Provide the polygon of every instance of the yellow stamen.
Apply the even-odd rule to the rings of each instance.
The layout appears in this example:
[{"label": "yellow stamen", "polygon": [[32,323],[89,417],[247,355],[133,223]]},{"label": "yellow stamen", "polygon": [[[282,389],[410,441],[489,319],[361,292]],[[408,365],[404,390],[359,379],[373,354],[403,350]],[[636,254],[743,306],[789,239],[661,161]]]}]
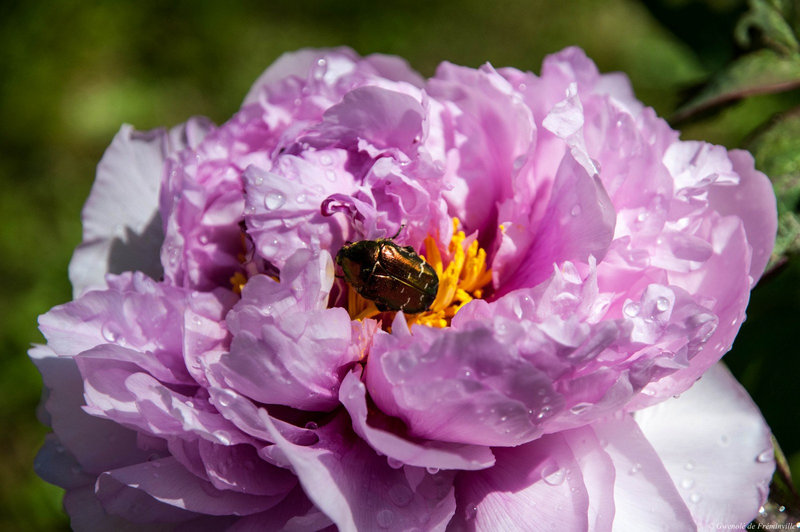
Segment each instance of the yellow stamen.
[{"label": "yellow stamen", "polygon": [[241,295],[243,287],[247,282],[247,277],[241,271],[237,271],[231,276],[230,281],[233,291],[238,294]]}]

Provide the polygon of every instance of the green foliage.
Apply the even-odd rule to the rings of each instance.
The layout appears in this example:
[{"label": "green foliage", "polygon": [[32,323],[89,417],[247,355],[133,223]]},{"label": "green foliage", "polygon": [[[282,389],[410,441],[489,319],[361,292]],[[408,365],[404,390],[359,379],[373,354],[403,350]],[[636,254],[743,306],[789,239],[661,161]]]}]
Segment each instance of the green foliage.
[{"label": "green foliage", "polygon": [[708,109],[753,95],[767,93],[780,92],[800,87],[800,54],[783,55],[770,49],[761,49],[733,61],[724,71],[720,73],[695,97],[677,111],[673,116],[673,121],[680,122]]},{"label": "green foliage", "polygon": [[770,268],[786,260],[787,255],[800,253],[800,109],[796,109],[777,118],[751,140],[747,146],[756,158],[758,168],[771,177],[778,201],[779,225],[775,248],[772,255]]},{"label": "green foliage", "polygon": [[800,52],[800,47],[795,30],[790,22],[794,17],[796,9],[795,2],[788,0],[749,0],[750,9],[740,20],[735,29],[735,35],[738,42],[746,48],[751,46],[751,40],[750,33],[752,29],[759,32],[764,43],[779,52],[785,54]]}]

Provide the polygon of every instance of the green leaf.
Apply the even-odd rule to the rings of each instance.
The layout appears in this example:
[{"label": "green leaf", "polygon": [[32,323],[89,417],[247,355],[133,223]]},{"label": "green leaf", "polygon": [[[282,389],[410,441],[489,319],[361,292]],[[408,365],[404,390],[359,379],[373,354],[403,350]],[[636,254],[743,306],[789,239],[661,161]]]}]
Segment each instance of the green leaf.
[{"label": "green leaf", "polygon": [[769,176],[776,193],[778,209],[778,233],[772,257],[770,262],[772,266],[782,261],[788,255],[800,252],[800,107],[774,120],[748,142],[747,147],[754,155],[757,168]]},{"label": "green leaf", "polygon": [[800,44],[794,31],[788,19],[793,18],[794,10],[794,2],[777,0],[749,0],[750,9],[739,21],[735,29],[735,38],[745,49],[751,45],[750,30],[755,29],[759,31],[762,39],[767,45],[779,52],[786,54],[800,51]]},{"label": "green leaf", "polygon": [[800,54],[782,55],[770,49],[762,49],[738,58],[719,74],[695,97],[676,111],[672,118],[673,123],[683,121],[703,111],[752,95],[786,91],[800,87]]}]

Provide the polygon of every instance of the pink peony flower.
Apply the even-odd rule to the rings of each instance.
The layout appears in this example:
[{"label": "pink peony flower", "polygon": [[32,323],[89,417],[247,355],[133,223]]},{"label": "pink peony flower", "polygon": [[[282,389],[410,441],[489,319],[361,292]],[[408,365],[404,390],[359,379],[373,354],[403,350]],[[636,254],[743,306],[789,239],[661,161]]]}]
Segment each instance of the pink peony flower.
[{"label": "pink peony flower", "polygon": [[[83,215],[84,235],[69,267],[76,298],[39,318],[47,344],[30,350],[47,386],[42,417],[53,428],[36,460],[41,477],[66,489],[64,504],[79,531],[139,527],[220,530],[515,530],[706,529],[749,522],[764,501],[774,465],[768,428],[746,393],[717,361],[730,347],[744,317],[750,291],[766,265],[777,225],[772,186],[746,153],[678,139],[678,133],[635,99],[624,75],[600,75],[581,50],[572,47],[546,59],[540,76],[512,69],[466,68],[446,63],[426,82],[397,58],[376,55],[361,58],[348,49],[302,51],[283,56],[258,79],[237,115],[220,127],[198,118],[172,130],[142,133],[124,125],[104,156]],[[345,242],[394,236],[398,246],[411,246],[437,271],[440,286],[431,308],[415,315],[387,310],[362,297],[342,279],[333,260]]]}]

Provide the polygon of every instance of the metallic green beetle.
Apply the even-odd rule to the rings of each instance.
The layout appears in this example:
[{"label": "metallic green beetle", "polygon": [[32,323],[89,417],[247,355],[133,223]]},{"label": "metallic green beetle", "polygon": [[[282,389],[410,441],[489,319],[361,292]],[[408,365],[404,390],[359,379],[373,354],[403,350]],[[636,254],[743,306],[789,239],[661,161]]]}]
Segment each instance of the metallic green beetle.
[{"label": "metallic green beetle", "polygon": [[342,268],[345,280],[361,296],[375,302],[380,311],[393,310],[413,314],[422,312],[429,309],[437,294],[439,280],[435,270],[409,246],[401,248],[390,239],[378,239],[376,240],[364,240],[345,244],[336,255],[336,263]]}]

